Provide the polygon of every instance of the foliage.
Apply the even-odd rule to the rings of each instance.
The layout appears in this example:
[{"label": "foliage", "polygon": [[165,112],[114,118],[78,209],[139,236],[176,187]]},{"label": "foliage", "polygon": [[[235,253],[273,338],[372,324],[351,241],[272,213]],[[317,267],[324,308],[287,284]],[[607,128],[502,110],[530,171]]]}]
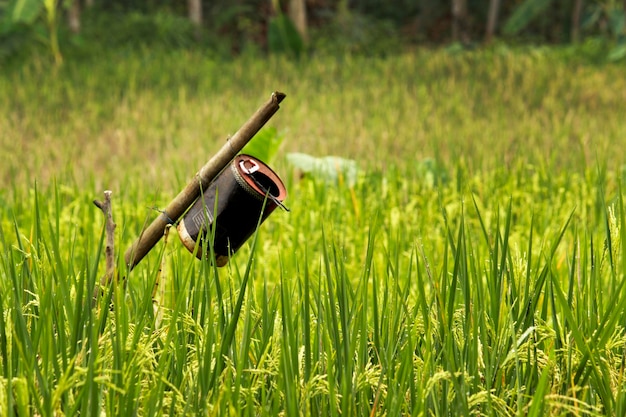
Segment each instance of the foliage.
[{"label": "foliage", "polygon": [[[15,49],[14,45],[16,41],[13,38],[21,36],[25,33],[27,41],[30,37],[28,29],[35,32],[38,36],[34,36],[34,38],[45,44],[49,50],[55,63],[60,64],[62,60],[58,36],[59,27],[58,20],[58,6],[56,0],[12,0],[4,7],[3,14],[3,18],[0,22],[0,39],[4,39],[10,46],[0,49],[0,56],[5,56],[10,57]],[[41,30],[41,26],[45,27],[45,31]]]},{"label": "foliage", "polygon": [[593,2],[587,9],[587,16],[583,24],[584,29],[589,30],[598,27],[610,39],[615,43],[608,55],[609,60],[614,61],[618,61],[626,58],[626,10],[619,7],[617,2],[612,1],[610,2]]},{"label": "foliage", "polygon": [[268,26],[268,47],[270,52],[275,53],[286,53],[296,58],[300,57],[304,50],[304,42],[293,23],[286,15],[281,13],[277,16],[270,19]]},{"label": "foliage", "polygon": [[526,0],[519,5],[505,23],[503,30],[505,34],[514,35],[518,34],[523,29],[535,18],[545,11],[551,4],[552,0]]},{"label": "foliage", "polygon": [[[626,344],[626,335],[620,326],[626,306],[622,279],[622,214],[619,192],[604,206],[605,195],[594,184],[608,191],[611,178],[554,175],[548,197],[530,212],[519,203],[534,200],[541,191],[531,180],[516,185],[515,172],[505,180],[500,172],[489,172],[454,184],[429,190],[413,177],[394,174],[368,177],[355,186],[356,200],[350,200],[343,187],[319,187],[310,182],[291,183],[291,214],[277,213],[263,225],[256,249],[248,245],[224,271],[190,257],[177,241],[173,232],[137,270],[127,276],[128,287],[108,290],[93,309],[93,294],[101,263],[98,213],[88,205],[89,194],[56,188],[32,192],[20,205],[12,204],[14,219],[3,217],[1,274],[2,278],[4,376],[13,380],[2,407],[25,406],[19,383],[26,380],[30,414],[66,413],[144,414],[219,413],[277,415],[286,410],[296,415],[393,413],[400,414],[468,415],[477,410],[512,416],[525,409],[556,413],[569,409],[582,414],[618,415],[625,403],[619,398],[621,352]],[[598,227],[584,227],[588,219],[568,215],[581,197],[607,209]],[[117,199],[116,218],[141,222],[128,200]],[[124,231],[118,240],[126,243],[131,236]],[[152,290],[158,280],[159,290],[153,301]],[[577,192],[586,187],[592,195]],[[570,183],[562,195],[557,190]]]},{"label": "foliage", "polygon": [[401,52],[403,44],[400,35],[392,26],[389,21],[372,19],[372,17],[356,12],[337,13],[332,21],[322,28],[312,31],[312,50],[322,54],[334,53],[340,55],[347,53],[373,55],[386,55]]},{"label": "foliage", "polygon": [[[626,34],[624,26],[626,21],[625,11],[622,4],[612,0],[604,1],[599,0],[585,4],[583,20],[581,28],[588,33],[596,36],[600,35],[609,40],[614,44],[607,56],[610,61],[618,61],[626,56]],[[505,35],[517,35],[539,18],[545,19],[545,15],[553,4],[555,0],[524,0],[507,19],[503,29]]]},{"label": "foliage", "polygon": [[242,150],[241,153],[247,154],[255,157],[268,164],[273,161],[279,150],[280,146],[284,139],[284,135],[280,135],[275,127],[271,126],[269,127],[265,127],[258,132]]},{"label": "foliage", "polygon": [[46,27],[41,20],[44,10],[44,3],[40,0],[12,0],[0,5],[0,62],[7,60],[19,55],[23,55],[27,52],[32,50],[46,41],[48,34],[46,34]]},{"label": "foliage", "polygon": [[[4,150],[0,166],[0,286],[0,414],[39,415],[549,415],[622,416],[626,408],[623,355],[626,344],[626,246],[623,174],[625,84],[622,65],[589,63],[560,49],[518,50],[496,46],[489,50],[454,54],[422,50],[385,59],[359,56],[250,59],[247,55],[226,62],[192,51],[145,49],[134,54],[105,52],[99,62],[68,63],[54,72],[36,62],[0,73],[0,144]],[[196,259],[178,242],[174,228],[130,274],[121,261],[123,251],[168,200],[276,88],[288,95],[260,138],[271,150],[283,131],[286,139],[272,164],[288,186],[290,213],[276,211],[224,269]],[[103,269],[103,216],[91,203],[105,189],[112,189],[118,271],[126,284],[95,291]],[[286,155],[335,155],[331,163],[359,167],[354,182],[300,178]]]},{"label": "foliage", "polygon": [[40,0],[14,0],[5,5],[3,11],[5,15],[5,23],[10,22],[16,24],[22,23],[27,24],[32,24],[43,10],[44,6],[43,2]]},{"label": "foliage", "polygon": [[[130,45],[150,45],[174,48],[181,48],[188,47],[194,44],[193,27],[187,19],[169,13],[159,12],[150,15],[136,12],[131,12],[120,14],[115,13],[107,14],[91,13],[87,15],[87,21],[82,35],[108,47],[118,48]],[[106,29],[109,34],[100,40],[99,35]]]},{"label": "foliage", "polygon": [[[145,1],[95,0],[93,6],[83,8],[80,15],[82,29],[79,34],[71,33],[66,22],[71,2],[52,0],[0,0],[0,59],[6,61],[16,58],[21,65],[25,56],[39,55],[46,50],[58,66],[67,53],[73,58],[89,55],[98,57],[103,48],[141,48],[145,46],[209,51],[219,56],[230,56],[245,53],[287,54],[296,58],[308,53],[329,54],[357,53],[382,56],[400,52],[417,45],[448,44],[451,39],[450,3],[432,0],[404,1],[361,0],[352,2],[326,0],[308,4],[308,40],[302,39],[287,14],[286,2],[254,0],[233,1],[223,0],[203,2],[203,26],[196,29],[188,20],[185,2],[166,0]],[[570,41],[574,2],[567,0],[518,0],[511,2],[501,2],[496,34],[501,40],[512,43],[524,42],[565,44]],[[597,37],[614,43],[604,58],[618,62],[626,56],[623,3],[615,0],[597,0],[585,3],[582,22],[582,41]],[[475,48],[483,38],[490,2],[486,0],[472,0],[466,3],[468,13],[463,24],[469,40],[463,44],[452,44],[453,49]]]}]

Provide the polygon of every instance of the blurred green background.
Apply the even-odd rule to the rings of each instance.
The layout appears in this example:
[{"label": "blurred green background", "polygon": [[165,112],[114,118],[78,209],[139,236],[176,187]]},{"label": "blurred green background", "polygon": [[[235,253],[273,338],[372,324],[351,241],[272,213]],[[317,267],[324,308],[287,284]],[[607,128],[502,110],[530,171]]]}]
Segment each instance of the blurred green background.
[{"label": "blurred green background", "polygon": [[157,45],[167,48],[200,48],[207,54],[225,57],[244,53],[308,55],[324,51],[386,54],[421,46],[444,46],[456,49],[477,48],[493,42],[572,45],[581,45],[580,53],[591,55],[598,60],[623,60],[626,55],[624,1],[614,0],[393,0],[187,0],[0,0],[0,60],[5,61],[37,53],[48,53],[58,65],[65,58],[96,56],[102,49],[113,48],[131,49]]}]

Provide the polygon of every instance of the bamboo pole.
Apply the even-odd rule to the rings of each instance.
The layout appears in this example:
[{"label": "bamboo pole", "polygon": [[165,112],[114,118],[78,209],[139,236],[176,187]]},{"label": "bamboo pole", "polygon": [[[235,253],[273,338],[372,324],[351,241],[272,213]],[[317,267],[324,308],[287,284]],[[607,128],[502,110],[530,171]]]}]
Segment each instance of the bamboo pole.
[{"label": "bamboo pole", "polygon": [[206,190],[212,181],[230,162],[274,114],[279,109],[279,105],[285,97],[285,93],[277,92],[271,94],[270,99],[255,112],[250,118],[204,166],[199,170],[195,176],[186,186],[168,205],[165,209],[149,226],[145,228],[137,239],[125,253],[125,261],[130,272],[156,244],[162,236],[167,225],[178,220],[195,200]]}]

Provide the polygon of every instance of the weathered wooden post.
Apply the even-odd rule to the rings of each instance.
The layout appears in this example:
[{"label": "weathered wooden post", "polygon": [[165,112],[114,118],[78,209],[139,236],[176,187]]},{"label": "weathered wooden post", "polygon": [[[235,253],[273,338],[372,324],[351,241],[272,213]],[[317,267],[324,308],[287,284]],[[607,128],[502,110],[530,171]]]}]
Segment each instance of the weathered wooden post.
[{"label": "weathered wooden post", "polygon": [[277,91],[271,94],[270,99],[257,110],[251,117],[233,136],[228,139],[226,144],[203,166],[181,192],[174,198],[154,221],[142,231],[137,239],[125,253],[125,261],[129,271],[133,269],[157,243],[163,235],[167,225],[178,220],[194,202],[209,186],[215,177],[228,165],[250,140],[265,124],[279,108],[280,104],[286,95]]}]

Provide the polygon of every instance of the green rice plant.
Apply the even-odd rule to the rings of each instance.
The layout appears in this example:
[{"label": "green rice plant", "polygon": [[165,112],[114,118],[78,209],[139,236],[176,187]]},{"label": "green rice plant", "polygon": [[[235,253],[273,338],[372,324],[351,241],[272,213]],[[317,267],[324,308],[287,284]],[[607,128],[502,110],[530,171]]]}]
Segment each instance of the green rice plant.
[{"label": "green rice plant", "polygon": [[[428,230],[441,230],[432,236],[402,233],[417,229],[410,211],[398,217],[388,203],[359,208],[370,220],[357,219],[356,210],[343,211],[340,218],[332,214],[342,199],[352,201],[340,185],[325,189],[325,200],[319,200],[325,220],[305,221],[308,205],[294,202],[292,212],[275,218],[278,227],[292,227],[295,241],[306,226],[310,243],[291,248],[287,239],[284,252],[263,244],[243,249],[225,270],[217,270],[207,262],[197,262],[171,237],[128,276],[127,286],[110,287],[94,305],[91,296],[98,280],[102,238],[97,227],[79,243],[77,232],[64,230],[58,221],[64,209],[58,186],[49,194],[33,193],[30,214],[19,214],[13,221],[14,237],[8,237],[3,226],[2,299],[4,313],[2,323],[3,376],[7,381],[7,408],[27,408],[41,414],[82,412],[174,414],[204,412],[327,414],[416,414],[485,413],[501,415],[538,414],[564,409],[590,416],[622,409],[624,400],[614,394],[621,381],[620,364],[624,338],[620,323],[624,309],[623,284],[611,277],[621,273],[621,196],[606,212],[605,226],[590,231],[594,241],[605,239],[612,244],[587,246],[589,255],[580,254],[586,236],[571,226],[575,215],[565,215],[561,229],[538,230],[539,215],[527,215],[527,231],[515,232],[515,209],[510,199],[504,211],[483,203],[473,194],[473,209],[445,205],[458,188],[451,184],[428,193],[413,193],[419,185],[398,177],[394,190],[406,187],[420,214],[434,221]],[[355,195],[380,194],[386,178],[371,177],[354,186]],[[309,179],[291,186],[306,202],[321,191]],[[259,243],[278,238],[281,231],[269,223],[258,234]],[[159,300],[160,320],[153,307],[153,288],[159,274],[163,291]],[[29,234],[21,233],[19,223],[31,223]],[[560,248],[574,237],[574,243],[565,253]],[[350,226],[364,224],[366,229],[354,229],[348,241]],[[613,287],[608,297],[598,287]],[[523,256],[517,249],[524,243],[527,249]],[[25,380],[29,399],[24,401],[24,385]]]},{"label": "green rice plant", "polygon": [[[305,64],[278,57],[258,62],[245,57],[224,64],[184,51],[166,53],[150,51],[115,62],[67,64],[54,75],[45,73],[36,61],[19,72],[0,75],[0,94],[3,188],[0,192],[0,403],[1,415],[404,415],[623,415],[624,409],[625,291],[623,281],[626,253],[620,148],[623,129],[619,67],[594,68],[546,53],[498,55],[493,51],[455,55],[422,51],[387,59],[350,56],[314,58]],[[288,95],[269,132],[286,132],[273,164],[289,189],[288,212],[275,212],[222,269],[195,258],[179,243],[174,226],[137,268],[129,272],[119,256],[193,172],[246,116],[251,102],[280,82]],[[115,245],[119,280],[93,295],[104,272],[104,220],[91,202],[105,185],[114,190]],[[316,159],[330,154],[358,164],[358,174],[350,178],[300,174],[285,155],[295,150]]]}]

